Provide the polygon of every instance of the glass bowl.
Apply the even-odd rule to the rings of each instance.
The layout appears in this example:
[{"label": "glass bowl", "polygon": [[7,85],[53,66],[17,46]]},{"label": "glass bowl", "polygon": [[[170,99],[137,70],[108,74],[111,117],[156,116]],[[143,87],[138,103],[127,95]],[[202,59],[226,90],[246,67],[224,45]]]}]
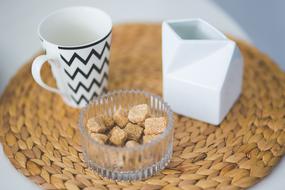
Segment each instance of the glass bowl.
[{"label": "glass bowl", "polygon": [[[144,179],[153,175],[166,167],[170,160],[172,155],[173,145],[173,113],[170,108],[162,99],[162,98],[153,94],[138,90],[120,90],[118,91],[114,91],[93,99],[86,107],[81,110],[79,121],[79,125],[82,139],[82,148],[85,161],[89,167],[99,173],[99,175],[115,180],[120,180],[128,181]],[[157,117],[162,116],[167,117],[167,126],[163,133],[148,143],[129,148],[125,147],[117,147],[98,143],[93,139],[91,137],[86,128],[86,124],[88,119],[99,114],[106,114],[110,116],[120,107],[128,109],[137,104],[148,104],[151,110],[151,114]]]}]

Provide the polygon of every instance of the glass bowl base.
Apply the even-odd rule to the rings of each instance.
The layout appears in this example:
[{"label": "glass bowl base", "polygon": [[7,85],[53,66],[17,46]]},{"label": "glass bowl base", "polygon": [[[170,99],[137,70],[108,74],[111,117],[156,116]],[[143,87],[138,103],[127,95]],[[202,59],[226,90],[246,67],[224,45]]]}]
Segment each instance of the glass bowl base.
[{"label": "glass bowl base", "polygon": [[172,144],[170,144],[167,149],[166,153],[160,161],[150,166],[140,170],[132,171],[114,171],[103,168],[99,166],[95,163],[87,159],[86,153],[84,152],[83,151],[84,159],[88,167],[97,172],[100,176],[105,177],[109,179],[120,181],[132,181],[145,179],[151,176],[164,169],[168,164],[169,163],[172,156]]}]

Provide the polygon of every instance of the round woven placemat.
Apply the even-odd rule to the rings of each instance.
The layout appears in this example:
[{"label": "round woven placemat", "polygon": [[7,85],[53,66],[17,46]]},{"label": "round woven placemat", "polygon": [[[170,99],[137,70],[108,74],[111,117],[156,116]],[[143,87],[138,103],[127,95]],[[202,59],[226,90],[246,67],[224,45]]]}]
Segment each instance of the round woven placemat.
[{"label": "round woven placemat", "polygon": [[[242,189],[253,185],[267,175],[278,162],[285,151],[285,74],[266,56],[253,47],[239,41],[237,41],[245,60],[245,67],[243,91],[239,100],[234,106],[221,125],[217,127],[181,116],[175,116],[176,121],[175,126],[174,154],[169,166],[157,175],[144,181],[128,182],[117,182],[103,179],[85,166],[82,157],[77,121],[79,111],[65,105],[59,96],[48,92],[39,87],[32,79],[30,71],[31,62],[23,66],[11,81],[2,96],[0,102],[1,107],[0,114],[0,138],[6,154],[14,166],[22,173],[44,189],[133,189],[208,189]],[[110,66],[109,89],[131,88],[142,89],[161,95],[161,29],[159,25],[129,25],[114,26],[113,35],[112,53]],[[43,73],[46,81],[55,84],[51,77],[49,68],[45,67]]]}]

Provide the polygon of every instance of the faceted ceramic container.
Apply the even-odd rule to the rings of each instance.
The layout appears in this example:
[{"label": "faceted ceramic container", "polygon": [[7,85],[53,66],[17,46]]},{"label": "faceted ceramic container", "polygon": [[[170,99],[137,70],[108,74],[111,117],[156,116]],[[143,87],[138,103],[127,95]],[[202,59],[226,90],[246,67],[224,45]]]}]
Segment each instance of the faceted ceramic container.
[{"label": "faceted ceramic container", "polygon": [[200,19],[190,19],[186,20],[179,20],[167,21],[163,23],[162,32],[163,76],[163,93],[165,101],[168,102],[174,112],[213,124],[218,125],[223,119],[240,95],[242,86],[243,61],[239,49],[234,41],[230,40],[222,33],[206,22]]}]

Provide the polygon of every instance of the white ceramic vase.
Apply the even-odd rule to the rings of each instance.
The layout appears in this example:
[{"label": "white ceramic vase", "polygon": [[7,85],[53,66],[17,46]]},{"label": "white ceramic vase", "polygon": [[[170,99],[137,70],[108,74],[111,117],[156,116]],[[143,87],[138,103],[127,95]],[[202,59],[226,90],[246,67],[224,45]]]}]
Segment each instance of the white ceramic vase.
[{"label": "white ceramic vase", "polygon": [[243,60],[240,51],[235,42],[229,39],[221,32],[206,22],[200,19],[189,19],[185,20],[178,20],[164,21],[162,29],[162,45],[163,67],[163,94],[165,101],[169,103],[172,109],[177,113],[213,124],[218,125],[223,119],[240,95],[242,86],[243,64]]}]

